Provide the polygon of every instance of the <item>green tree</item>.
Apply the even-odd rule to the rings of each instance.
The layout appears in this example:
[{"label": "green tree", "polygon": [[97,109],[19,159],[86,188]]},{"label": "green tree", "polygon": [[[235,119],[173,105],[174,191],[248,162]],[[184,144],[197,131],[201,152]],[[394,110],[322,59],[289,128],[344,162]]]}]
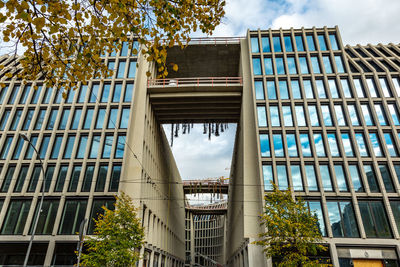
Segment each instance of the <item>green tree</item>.
[{"label": "green tree", "polygon": [[[62,87],[66,90],[77,88],[78,82],[90,80],[93,76],[97,78],[110,76],[110,72],[101,57],[103,51],[111,52],[122,48],[123,42],[129,42],[129,47],[134,47],[130,37],[134,36],[141,45],[143,53],[148,55],[147,60],[155,62],[161,76],[167,76],[168,72],[166,64],[167,48],[177,44],[183,48],[191,32],[199,30],[206,34],[211,34],[224,15],[225,0],[0,0],[0,26],[3,42],[14,42],[16,54],[18,45],[22,45],[25,50],[20,59],[23,70],[19,73],[19,77],[25,80],[36,80],[39,75],[44,75],[44,81],[50,86]],[[172,69],[177,71],[177,65],[173,64]]]},{"label": "green tree", "polygon": [[100,267],[119,266],[123,267],[134,266],[139,259],[139,253],[144,241],[144,230],[136,213],[136,209],[133,205],[130,197],[123,193],[120,196],[116,197],[115,210],[110,210],[104,207],[104,215],[99,215],[98,219],[94,219],[96,227],[94,231],[94,236],[90,236],[84,241],[87,248],[87,252],[81,255],[81,260],[82,266],[93,267]]},{"label": "green tree", "polygon": [[254,243],[263,247],[267,258],[274,258],[278,259],[279,263],[274,263],[274,266],[284,267],[289,266],[319,266],[323,265],[317,260],[310,259],[309,255],[317,255],[318,251],[327,251],[326,247],[322,245],[323,241],[321,233],[318,227],[318,220],[316,214],[312,214],[307,207],[305,201],[300,198],[293,200],[291,191],[280,191],[277,186],[273,183],[273,192],[266,194],[264,211],[261,217],[261,222],[265,227],[265,232],[258,235],[260,239]]}]

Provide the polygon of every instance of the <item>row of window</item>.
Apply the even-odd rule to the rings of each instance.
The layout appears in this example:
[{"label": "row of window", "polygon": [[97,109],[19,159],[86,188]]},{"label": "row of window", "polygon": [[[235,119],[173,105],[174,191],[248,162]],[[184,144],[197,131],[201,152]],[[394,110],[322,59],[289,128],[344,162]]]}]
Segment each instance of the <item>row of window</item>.
[{"label": "row of window", "polygon": [[[387,164],[379,163],[377,172],[371,163],[365,162],[362,165],[361,172],[357,164],[349,164],[346,168],[343,164],[335,162],[332,169],[327,162],[320,162],[318,168],[311,164],[302,165],[298,163],[291,163],[290,166],[282,165],[276,165],[276,175],[274,175],[272,165],[263,165],[264,188],[267,192],[273,190],[271,181],[274,181],[278,186],[280,190],[287,190],[289,187],[296,191],[305,191],[305,187],[310,191],[319,191],[320,189],[317,180],[319,176],[322,187],[325,192],[332,192],[336,189],[341,192],[349,192],[351,187],[356,192],[365,192],[367,185],[371,193],[378,193],[384,190],[380,188],[378,180],[382,181],[386,192],[391,193],[396,192],[391,172]],[[395,163],[394,167],[395,173],[394,175],[400,183],[400,165]],[[365,181],[363,177],[366,177]]]},{"label": "row of window", "polygon": [[[284,99],[313,99],[317,98],[322,99],[330,98],[334,99],[339,98],[363,98],[370,97],[375,98],[380,97],[392,97],[394,96],[393,92],[396,91],[397,95],[400,96],[400,79],[396,77],[392,78],[393,87],[385,77],[380,77],[378,83],[377,83],[373,77],[366,77],[365,82],[360,78],[353,77],[354,84],[351,87],[348,78],[340,78],[340,86],[339,88],[335,78],[329,79],[326,85],[323,79],[317,79],[314,81],[310,79],[302,79],[301,81],[297,79],[293,79],[289,82],[286,80],[279,80],[277,84],[274,80],[266,80],[265,87],[262,80],[255,79],[254,84],[255,94],[256,100],[265,100],[267,97],[269,100]],[[383,96],[380,95],[377,85],[379,84],[383,94]],[[356,89],[356,95],[352,91],[352,87]]]},{"label": "row of window", "polygon": [[[112,50],[111,53],[108,53],[108,57],[118,57],[116,56],[122,57],[133,56],[137,56],[139,52],[139,45],[138,41],[133,41],[132,44],[132,49],[130,49],[129,48],[129,43],[127,42],[122,42],[122,46],[121,50]],[[107,54],[105,50],[104,52],[101,56],[101,57],[105,57]],[[129,50],[130,50],[130,54],[129,51]]]},{"label": "row of window", "polygon": [[[293,127],[295,124],[300,127],[312,126],[319,127],[322,125],[321,120],[326,127],[335,126],[347,126],[350,124],[354,126],[376,126],[375,119],[380,126],[392,125],[399,126],[400,124],[398,109],[396,104],[387,104],[387,111],[386,113],[383,103],[378,103],[374,104],[371,110],[369,103],[362,103],[359,105],[355,103],[348,103],[346,106],[339,103],[333,104],[333,115],[331,112],[331,105],[327,103],[325,104],[320,104],[319,108],[317,104],[308,104],[306,109],[302,104],[294,104],[294,111],[290,105],[282,105],[280,109],[278,105],[269,105],[268,112],[270,116],[267,120],[267,108],[263,105],[257,105],[257,109],[258,127],[268,127],[268,120],[271,127],[279,127],[284,126],[289,127]],[[391,123],[386,114],[389,113],[393,122]],[[361,122],[360,112],[364,120]],[[347,106],[347,109],[342,107]],[[375,112],[371,113],[373,109]]]},{"label": "row of window", "polygon": [[5,109],[0,121],[0,131],[11,131],[22,130],[26,131],[30,129],[35,130],[54,130],[52,129],[64,130],[69,129],[73,130],[82,129],[86,130],[93,129],[116,129],[127,129],[129,123],[130,107],[119,108],[118,106],[111,106],[107,111],[107,108],[101,106],[96,109],[90,106],[86,108],[85,113],[82,108],[84,107],[76,106],[73,113],[70,107],[64,107],[61,113],[58,108],[54,108],[47,110],[47,108],[41,108],[37,111],[34,109]]},{"label": "row of window", "polygon": [[[285,135],[278,133],[274,133],[271,135],[264,133],[260,133],[260,149],[262,157],[272,157],[271,149],[275,157],[285,157],[285,153],[290,157],[299,157],[300,153],[304,157],[326,157],[329,155],[332,157],[341,157],[345,155],[347,157],[356,157],[355,148],[357,148],[358,152],[361,157],[371,157],[372,152],[377,157],[381,158],[385,157],[384,148],[385,146],[388,152],[388,157],[399,157],[399,151],[395,143],[391,133],[384,133],[383,136],[384,141],[382,142],[376,133],[372,132],[368,134],[368,138],[366,139],[363,132],[356,132],[353,138],[348,132],[342,132],[339,139],[335,133],[327,133],[326,135],[319,132],[314,132],[310,137],[309,133],[303,133],[297,134],[290,132],[286,132]],[[342,148],[339,148],[340,138],[342,143]],[[366,142],[370,142],[371,146]],[[372,151],[368,148],[370,147]]]},{"label": "row of window", "polygon": [[[94,192],[104,192],[106,184],[108,184],[108,192],[117,192],[118,189],[122,166],[118,163],[113,164],[110,169],[108,163],[102,163],[96,167],[96,165],[90,163],[83,167],[82,164],[74,164],[72,168],[67,164],[62,164],[58,166],[49,164],[46,169],[45,174],[45,191],[62,192],[66,189],[66,192],[77,192],[79,184],[80,192],[90,192],[94,183],[95,185]],[[11,189],[14,193],[27,192],[35,192],[36,190],[39,179],[42,174],[41,165],[22,165],[18,172],[16,172],[17,166],[11,163],[5,171],[4,169],[4,179],[0,189],[0,193],[6,193]],[[95,179],[92,177],[98,177]]]},{"label": "row of window", "polygon": [[[12,88],[10,88],[8,83],[4,88],[0,88],[0,104],[27,104],[25,103],[35,104],[39,103],[46,104],[52,103],[53,104],[60,104],[63,99],[62,97],[63,89],[55,90],[50,87],[45,87],[41,85],[37,85],[38,87],[35,91],[30,84],[25,85],[21,90],[21,84],[14,84]],[[106,103],[110,101],[113,103],[118,103],[122,100],[124,102],[131,102],[133,92],[134,84],[128,82],[124,86],[122,82],[110,83],[101,83],[93,82],[88,91],[88,85],[81,85],[77,96],[76,103],[83,103],[87,102],[92,103],[100,102],[101,103]],[[67,97],[64,101],[64,103],[73,103],[77,91],[69,90]],[[17,98],[20,93],[18,101]],[[42,98],[40,102],[40,97]]]},{"label": "row of window", "polygon": [[[123,158],[124,150],[126,139],[125,133],[120,133],[116,136],[112,133],[106,134],[93,134],[90,139],[89,135],[82,134],[78,139],[75,134],[63,135],[55,135],[55,137],[48,135],[44,135],[38,144],[39,137],[33,134],[30,139],[31,143],[38,149],[41,160],[47,158],[51,160],[64,159],[82,159],[86,158],[91,159],[103,158],[105,159],[114,158],[118,159]],[[22,137],[7,136],[0,151],[0,160],[5,160],[10,155],[12,160],[17,160],[23,157],[25,159],[32,159],[34,152],[33,148],[24,141]],[[15,146],[11,149],[14,139],[17,139]],[[25,154],[21,155],[25,144],[26,149]]]},{"label": "row of window", "polygon": [[[88,203],[88,199],[70,199],[66,198],[58,230],[58,235],[73,235],[79,232],[80,223],[84,220]],[[32,203],[31,199],[11,199],[1,230],[1,235],[21,235],[24,230],[30,208]],[[56,220],[56,216],[60,207],[60,199],[58,198],[44,200],[41,213],[38,220],[38,224],[36,230],[36,234],[51,235],[53,231],[54,225]],[[103,213],[102,207],[104,206],[110,209],[114,208],[114,199],[95,199],[93,201],[90,216],[90,220],[88,230],[88,234],[93,234],[94,224],[93,218],[97,218],[99,214]],[[29,233],[32,233],[33,223],[32,221]],[[37,215],[39,202],[38,201],[35,211]],[[0,199],[0,209],[4,201]]]},{"label": "row of window", "polygon": [[[400,56],[400,52],[393,47],[389,46],[382,47],[378,46],[375,46],[371,47],[352,47],[352,49],[348,48],[344,50],[350,57],[354,58],[358,58],[363,57],[363,58],[380,57],[392,57],[394,56],[388,52],[392,52],[395,55]],[[358,52],[358,55],[354,54],[353,49],[357,54]],[[367,52],[371,55],[368,55],[364,52]],[[384,55],[383,56],[377,53],[378,52]]]},{"label": "row of window", "polygon": [[276,53],[286,51],[284,52],[303,51],[307,50],[310,51],[317,51],[317,49],[321,51],[335,50],[339,50],[339,48],[335,33],[329,33],[326,37],[325,33],[318,33],[315,39],[313,33],[309,33],[305,35],[305,41],[301,34],[296,34],[293,41],[292,36],[288,35],[284,35],[282,39],[280,36],[272,36],[272,38],[262,35],[260,40],[257,36],[252,35],[250,38],[251,44],[251,53],[259,53],[260,51],[264,53],[274,52]]},{"label": "row of window", "polygon": [[[325,218],[323,210],[320,201],[307,201],[307,205],[312,213],[318,220],[318,227],[323,236],[327,236],[327,231],[326,224],[330,227],[333,237],[351,237],[356,238],[360,237],[360,232],[355,214],[354,207],[351,201],[341,200],[343,201],[327,201],[326,206],[328,218]],[[358,205],[359,211],[361,215],[361,219],[364,229],[367,238],[392,238],[393,234],[384,205],[381,201],[369,201],[359,200]],[[392,200],[390,204],[397,227],[400,231],[400,201]]]},{"label": "row of window", "polygon": [[126,78],[131,79],[135,78],[136,72],[137,63],[136,59],[132,59],[128,61],[124,59],[119,59],[117,65],[114,60],[108,60],[107,64],[107,68],[112,71],[113,71],[113,75],[112,75],[105,78],[109,79],[113,78],[114,75],[116,79],[122,79]]}]

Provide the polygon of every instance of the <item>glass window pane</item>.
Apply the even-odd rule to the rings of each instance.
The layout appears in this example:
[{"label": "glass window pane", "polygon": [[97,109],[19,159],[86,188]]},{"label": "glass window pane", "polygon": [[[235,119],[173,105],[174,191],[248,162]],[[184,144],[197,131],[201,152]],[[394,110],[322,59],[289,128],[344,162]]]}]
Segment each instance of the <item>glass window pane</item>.
[{"label": "glass window pane", "polygon": [[287,83],[286,81],[279,81],[279,87],[280,95],[280,99],[289,99],[289,97]]},{"label": "glass window pane", "polygon": [[262,44],[262,48],[263,52],[271,52],[270,44],[269,39],[269,37],[262,37],[261,40]]},{"label": "glass window pane", "polygon": [[311,56],[310,59],[311,57],[311,61],[313,72],[314,73],[318,74],[321,73],[320,67],[319,63],[318,58],[317,56]]},{"label": "glass window pane", "polygon": [[283,148],[282,135],[280,134],[273,134],[274,152],[276,157],[284,157],[284,152]]},{"label": "glass window pane", "polygon": [[288,149],[288,153],[290,157],[298,157],[298,153],[295,134],[286,134],[286,137]]},{"label": "glass window pane", "polygon": [[113,61],[109,60],[107,64],[107,67],[110,72],[111,70],[111,74],[106,77],[107,78],[109,79],[112,78],[115,72],[115,61]]},{"label": "glass window pane", "polygon": [[273,185],[272,187],[271,181],[273,181],[273,177],[272,166],[270,165],[263,165],[263,172],[264,186],[264,190],[268,191],[272,191],[273,189]]},{"label": "glass window pane", "polygon": [[280,126],[279,111],[278,107],[276,106],[270,106],[271,125],[272,126]]},{"label": "glass window pane", "polygon": [[104,164],[100,165],[97,179],[96,184],[95,190],[96,192],[100,192],[104,191],[105,185],[108,169],[108,165],[102,165]]},{"label": "glass window pane", "polygon": [[13,176],[15,172],[16,167],[10,164],[8,168],[2,184],[0,192],[4,193],[8,192],[8,190],[10,186]]},{"label": "glass window pane", "polygon": [[105,118],[106,110],[105,108],[99,108],[96,122],[95,129],[102,129],[103,127]]},{"label": "glass window pane", "polygon": [[255,81],[254,83],[255,91],[255,95],[257,100],[264,100],[265,98],[264,93],[263,82],[261,81]]},{"label": "glass window pane", "polygon": [[8,85],[5,85],[5,87],[0,87],[0,104],[3,104],[3,102],[7,93],[8,89]]},{"label": "glass window pane", "polygon": [[296,191],[304,191],[303,185],[302,178],[301,170],[299,165],[291,165],[291,176],[293,184],[293,189]]},{"label": "glass window pane", "polygon": [[124,57],[128,55],[128,53],[129,43],[127,42],[123,42],[122,44],[122,48],[120,54],[120,56],[124,56]]},{"label": "glass window pane", "polygon": [[251,42],[251,49],[252,53],[259,53],[259,48],[258,37],[252,37],[250,38]]},{"label": "glass window pane", "polygon": [[312,165],[305,165],[305,169],[307,180],[309,191],[318,191],[318,187],[316,179],[316,175],[315,173],[314,166]]},{"label": "glass window pane", "polygon": [[118,126],[117,117],[118,113],[118,109],[116,108],[111,108],[110,110],[109,117],[107,125],[108,130],[109,129],[114,129],[117,124]]},{"label": "glass window pane", "polygon": [[123,129],[127,129],[128,127],[129,119],[130,109],[128,108],[123,108],[122,111],[121,119],[120,124],[120,128]]},{"label": "glass window pane", "polygon": [[[273,66],[272,62],[272,58],[264,58],[264,63],[265,73],[266,75],[270,75],[274,74]],[[256,72],[255,75],[257,75]],[[283,65],[283,62],[282,63]],[[260,71],[261,73],[261,70]]]},{"label": "glass window pane", "polygon": [[337,41],[336,37],[334,33],[330,34],[329,33],[329,37],[332,51],[333,50],[339,50]]},{"label": "glass window pane", "polygon": [[308,134],[300,134],[300,141],[302,149],[302,153],[304,157],[310,157],[312,156],[310,142]]},{"label": "glass window pane", "polygon": [[115,155],[115,158],[123,158],[124,150],[126,139],[125,135],[118,135],[117,144]]},{"label": "glass window pane", "polygon": [[302,74],[309,74],[309,71],[307,63],[306,57],[302,56],[299,56],[299,62],[301,73]]},{"label": "glass window pane", "polygon": [[390,205],[392,210],[393,216],[395,220],[397,227],[398,232],[400,232],[400,201],[390,201]]},{"label": "glass window pane", "polygon": [[323,213],[320,201],[308,201],[310,211],[313,216],[318,219],[318,223],[317,225],[320,232],[322,236],[326,236],[326,230]]},{"label": "glass window pane", "polygon": [[35,192],[36,190],[37,184],[39,180],[39,178],[41,174],[41,167],[39,166],[35,166],[33,170],[32,175],[30,178],[29,186],[27,191],[30,192]]},{"label": "glass window pane", "polygon": [[358,115],[356,108],[354,104],[348,104],[349,117],[350,117],[352,125],[355,126],[359,126],[360,124],[359,118]]},{"label": "glass window pane", "polygon": [[[58,209],[59,204],[59,200],[44,200],[43,202],[41,211],[38,220],[37,228],[36,229],[35,234],[38,234],[51,235],[53,230],[54,224],[56,217]],[[35,213],[35,217],[38,214],[39,202],[38,202],[36,206]],[[33,219],[32,222],[29,233],[31,234],[33,230]]]},{"label": "glass window pane", "polygon": [[284,40],[285,48],[286,52],[292,52],[293,50],[291,39],[291,37],[289,36],[284,36]]},{"label": "glass window pane", "polygon": [[318,35],[318,39],[319,45],[321,51],[326,51],[327,49],[327,48],[324,35]]},{"label": "glass window pane", "polygon": [[385,211],[382,202],[374,201],[375,202],[359,201],[359,206],[362,219],[365,231],[367,237],[372,238],[376,237],[381,238],[388,238],[392,237],[391,231]]},{"label": "glass window pane", "polygon": [[70,109],[68,108],[64,108],[64,110],[63,110],[61,118],[58,129],[62,130],[66,129],[67,124],[70,112]]},{"label": "glass window pane", "polygon": [[354,157],[354,151],[353,153],[352,143],[350,139],[350,137],[348,133],[343,133],[341,134],[343,146],[345,154],[348,157]]},{"label": "glass window pane", "polygon": [[393,124],[397,126],[400,125],[400,122],[396,105],[394,104],[388,104],[389,111],[391,115],[393,122]]},{"label": "glass window pane", "polygon": [[365,174],[367,178],[368,184],[371,192],[380,192],[377,182],[376,176],[374,171],[372,165],[370,165],[364,164],[364,168]]},{"label": "glass window pane", "polygon": [[120,60],[118,64],[117,75],[116,79],[117,78],[124,78],[126,63],[126,61],[124,60]]},{"label": "glass window pane", "polygon": [[84,179],[82,184],[82,188],[81,191],[84,192],[90,192],[92,183],[92,181],[94,173],[94,169],[95,167],[91,165],[87,165],[86,168]]},{"label": "glass window pane", "polygon": [[300,85],[298,80],[291,80],[291,85],[293,98],[296,99],[301,99],[302,97],[301,91],[300,89]]},{"label": "glass window pane", "polygon": [[13,90],[12,88],[11,94],[8,101],[8,104],[14,104],[17,94],[18,96],[18,92],[20,88],[20,86],[18,85],[14,85]]},{"label": "glass window pane", "polygon": [[345,72],[343,63],[342,58],[341,56],[334,56],[337,69],[338,74],[339,73],[343,73]]},{"label": "glass window pane", "polygon": [[326,155],[324,143],[323,139],[322,134],[317,133],[313,134],[313,136],[315,145],[316,153],[318,157],[326,157]]},{"label": "glass window pane", "polygon": [[323,80],[316,80],[316,84],[319,98],[326,98],[326,94],[325,87]]},{"label": "glass window pane", "polygon": [[14,115],[12,123],[10,129],[11,131],[15,131],[17,128],[19,124],[20,119],[22,115],[22,110],[16,110],[15,114]]},{"label": "glass window pane", "polygon": [[385,125],[383,126],[387,125],[387,123],[386,116],[385,116],[383,108],[381,104],[376,104],[374,105],[378,120],[380,125]]},{"label": "glass window pane", "polygon": [[314,97],[314,95],[312,85],[310,80],[303,80],[303,84],[305,92],[306,98],[311,99],[315,98]]},{"label": "glass window pane", "polygon": [[19,136],[16,146],[14,148],[12,159],[15,160],[19,159],[22,148],[24,144],[24,140],[20,137]]},{"label": "glass window pane", "polygon": [[392,97],[392,95],[388,86],[388,84],[386,78],[379,78],[380,83],[383,93],[385,97]]},{"label": "glass window pane", "polygon": [[362,85],[361,79],[357,78],[358,79],[353,79],[357,94],[358,97],[360,98],[364,98],[365,96],[363,84]]},{"label": "glass window pane", "polygon": [[41,159],[45,159],[49,144],[50,138],[50,136],[44,136],[42,140],[41,147],[39,151],[39,154]]},{"label": "glass window pane", "polygon": [[16,184],[14,188],[14,192],[21,192],[27,175],[29,168],[29,166],[22,166],[19,172],[17,179]]},{"label": "glass window pane", "polygon": [[45,174],[45,192],[49,192],[50,187],[54,173],[55,169],[55,166],[49,165],[48,164]]},{"label": "glass window pane", "polygon": [[33,110],[28,110],[27,114],[26,115],[24,123],[22,129],[24,130],[28,130],[30,126],[32,119],[34,115],[34,110],[32,109]]},{"label": "glass window pane", "polygon": [[324,68],[326,73],[331,74],[329,73],[333,73],[332,67],[331,63],[330,58],[329,56],[324,56],[322,57]]},{"label": "glass window pane", "polygon": [[89,154],[89,158],[97,158],[99,149],[100,141],[100,136],[98,135],[94,135],[92,139],[91,149]]},{"label": "glass window pane", "polygon": [[351,98],[353,97],[351,91],[348,80],[346,79],[341,79],[341,84],[344,95],[347,98]]},{"label": "glass window pane", "polygon": [[93,202],[92,209],[90,217],[90,220],[88,228],[88,234],[93,234],[95,226],[94,220],[92,219],[98,219],[100,215],[100,214],[104,214],[104,210],[103,207],[105,207],[108,209],[113,210],[114,208],[114,202],[116,202],[112,199],[94,199]]},{"label": "glass window pane", "polygon": [[5,110],[0,123],[0,130],[3,131],[6,127],[11,111],[9,110]]},{"label": "glass window pane", "polygon": [[48,104],[50,101],[52,93],[52,88],[47,87],[45,91],[45,93],[44,97],[42,101],[43,104]]},{"label": "glass window pane", "polygon": [[297,122],[298,126],[306,126],[306,122],[304,114],[304,110],[303,106],[300,106],[296,105],[295,108]]},{"label": "glass window pane", "polygon": [[45,117],[46,109],[41,109],[39,112],[38,116],[37,116],[35,125],[34,129],[36,130],[40,130],[42,128],[43,122]]},{"label": "glass window pane", "polygon": [[279,57],[276,57],[275,59],[277,71],[277,74],[286,74],[285,68],[284,66],[284,62],[283,58]]},{"label": "glass window pane", "polygon": [[126,83],[125,89],[124,102],[131,102],[133,94],[134,86],[134,84],[132,83]]},{"label": "glass window pane", "polygon": [[375,83],[372,78],[368,78],[366,79],[369,90],[371,97],[378,97],[376,89],[376,87]]},{"label": "glass window pane", "polygon": [[135,78],[136,72],[136,61],[130,60],[129,64],[128,77],[129,78]]},{"label": "glass window pane", "polygon": [[383,154],[377,134],[373,133],[370,133],[369,136],[372,144],[373,150],[374,152],[376,157],[383,157]]},{"label": "glass window pane", "polygon": [[103,86],[102,94],[101,98],[101,102],[104,103],[108,102],[108,100],[111,88],[111,84],[107,83],[106,82]]},{"label": "glass window pane", "polygon": [[82,166],[78,165],[80,166],[74,166],[72,172],[68,188],[68,192],[75,192],[77,189],[78,184],[80,175],[82,168]]},{"label": "glass window pane", "polygon": [[96,103],[98,98],[99,92],[99,84],[97,83],[93,83],[91,89],[89,99],[89,103]]},{"label": "glass window pane", "polygon": [[297,67],[295,62],[295,58],[293,57],[287,57],[287,62],[289,73],[290,74],[295,74],[299,73],[297,71]]},{"label": "glass window pane", "polygon": [[293,122],[291,108],[290,106],[282,106],[283,117],[284,121],[284,126],[293,126]]},{"label": "glass window pane", "polygon": [[31,203],[31,200],[10,200],[8,208],[3,224],[1,231],[1,235],[22,235],[27,219]]},{"label": "glass window pane", "polygon": [[82,109],[80,108],[76,108],[74,112],[74,115],[72,120],[72,124],[70,128],[73,130],[79,129],[78,128],[79,124],[82,113]]},{"label": "glass window pane", "polygon": [[349,165],[349,171],[350,175],[353,185],[355,191],[358,192],[364,192],[364,189],[361,177],[357,166],[355,165]]},{"label": "glass window pane", "polygon": [[311,35],[307,35],[306,37],[308,46],[308,50],[310,51],[314,51],[316,50],[313,36]]},{"label": "glass window pane", "polygon": [[379,168],[382,179],[383,180],[386,191],[389,193],[395,192],[394,187],[390,173],[388,168],[387,165],[379,165]]},{"label": "glass window pane", "polygon": [[57,116],[58,110],[59,109],[52,109],[50,115],[49,119],[47,123],[46,129],[48,130],[52,130],[54,128]]},{"label": "glass window pane", "polygon": [[264,157],[268,157],[272,156],[270,154],[269,135],[268,134],[260,134],[260,144],[261,156]]},{"label": "glass window pane", "polygon": [[113,143],[113,135],[106,135],[105,140],[103,146],[102,158],[110,158],[111,154],[111,151]]},{"label": "glass window pane", "polygon": [[280,42],[280,38],[279,36],[275,36],[271,39],[273,40],[274,51],[277,52],[282,52],[281,44]]},{"label": "glass window pane", "polygon": [[265,127],[267,126],[266,111],[264,106],[257,106],[258,122],[258,126],[261,127]]},{"label": "glass window pane", "polygon": [[339,126],[346,126],[347,124],[343,113],[343,109],[341,105],[334,105],[334,107],[337,119],[338,125]]},{"label": "glass window pane", "polygon": [[[397,93],[398,98],[400,95],[400,79],[398,78],[393,77],[392,80],[394,86]],[[1,100],[0,103],[1,105]]]},{"label": "glass window pane", "polygon": [[340,191],[348,191],[348,189],[347,185],[346,178],[343,167],[342,165],[334,165],[335,176],[334,176],[336,179],[338,187]]},{"label": "glass window pane", "polygon": [[79,103],[84,103],[85,101],[87,90],[88,86],[86,85],[81,85],[79,93],[78,102]]},{"label": "glass window pane", "polygon": [[322,184],[325,192],[326,191],[333,191],[331,180],[330,172],[329,169],[328,165],[320,165],[320,169]]},{"label": "glass window pane", "polygon": [[331,97],[334,98],[339,98],[339,94],[337,88],[336,81],[331,79],[329,79],[328,82],[331,94]]},{"label": "glass window pane", "polygon": [[5,141],[1,150],[0,159],[4,160],[5,159],[7,158],[8,153],[10,149],[10,148],[13,138],[12,136],[7,136],[6,140]]},{"label": "glass window pane", "polygon": [[59,154],[60,149],[63,138],[63,136],[56,136],[56,137],[53,144],[52,152],[50,158],[53,159],[57,159]]},{"label": "glass window pane", "polygon": [[343,201],[344,202],[339,202],[339,204],[343,221],[345,236],[348,237],[359,237],[359,234],[354,212],[351,202],[347,202]]},{"label": "glass window pane", "polygon": [[288,188],[288,183],[286,167],[285,165],[278,165],[276,166],[277,170],[278,186],[280,190],[287,190]]},{"label": "glass window pane", "polygon": [[72,235],[76,234],[79,230],[79,228],[80,224],[84,218],[86,210],[87,202],[87,200],[66,200],[65,203],[63,213],[61,218],[60,227],[58,233],[58,234],[63,235]]},{"label": "glass window pane", "polygon": [[[32,159],[33,154],[34,150],[32,146],[30,144],[27,148],[24,159]],[[36,145],[38,137],[36,136],[31,136],[31,141],[32,145],[36,147]]]},{"label": "glass window pane", "polygon": [[116,83],[114,84],[114,88],[112,102],[117,103],[120,101],[122,90],[122,84],[120,83]]},{"label": "glass window pane", "polygon": [[363,113],[366,125],[367,126],[373,126],[374,124],[374,122],[373,122],[369,107],[367,104],[363,104],[362,106],[361,104],[362,113]]},{"label": "glass window pane", "polygon": [[90,129],[92,121],[92,119],[94,115],[94,109],[92,108],[87,108],[86,113],[85,120],[84,122],[83,129]]},{"label": "glass window pane", "polygon": [[267,89],[268,99],[277,99],[277,96],[275,86],[275,82],[273,81],[267,81]]},{"label": "glass window pane", "polygon": [[336,134],[332,133],[328,134],[327,133],[328,142],[332,158],[333,157],[340,157],[340,155],[337,143]]},{"label": "glass window pane", "polygon": [[109,191],[112,192],[117,192],[118,190],[120,178],[122,166],[120,165],[113,165],[111,175],[109,187]]},{"label": "glass window pane", "polygon": [[68,166],[66,165],[61,165],[59,171],[57,178],[56,184],[54,190],[56,192],[62,192],[65,183],[66,177],[68,170]]},{"label": "glass window pane", "polygon": [[70,159],[71,157],[72,151],[74,147],[75,137],[76,136],[70,135],[67,140],[65,149],[63,157],[65,159]]},{"label": "glass window pane", "polygon": [[260,58],[254,58],[252,59],[253,67],[253,74],[255,75],[259,75],[263,74],[261,72],[261,65]]},{"label": "glass window pane", "polygon": [[390,155],[390,156],[395,157],[399,156],[398,155],[397,150],[393,141],[392,135],[389,133],[384,133],[384,137],[386,144],[386,146]]},{"label": "glass window pane", "polygon": [[19,104],[25,104],[27,101],[27,99],[31,90],[31,86],[29,85],[25,85],[21,96],[19,102]]},{"label": "glass window pane", "polygon": [[86,135],[80,137],[80,140],[78,144],[78,150],[77,148],[76,158],[79,159],[83,159],[85,155],[86,149],[88,138],[88,136],[84,136]]},{"label": "glass window pane", "polygon": [[304,48],[302,36],[298,35],[296,35],[295,38],[296,43],[297,51],[304,51]]}]

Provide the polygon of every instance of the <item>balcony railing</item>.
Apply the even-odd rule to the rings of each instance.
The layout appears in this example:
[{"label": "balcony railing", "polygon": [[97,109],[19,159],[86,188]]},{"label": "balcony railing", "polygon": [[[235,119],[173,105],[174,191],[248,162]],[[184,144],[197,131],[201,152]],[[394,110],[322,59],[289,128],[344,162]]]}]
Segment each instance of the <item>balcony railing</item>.
[{"label": "balcony railing", "polygon": [[233,86],[242,85],[242,77],[199,77],[197,78],[180,78],[158,79],[148,79],[148,87],[161,87],[165,88],[172,87],[198,86],[212,86],[210,87],[219,86],[217,87],[224,86]]}]

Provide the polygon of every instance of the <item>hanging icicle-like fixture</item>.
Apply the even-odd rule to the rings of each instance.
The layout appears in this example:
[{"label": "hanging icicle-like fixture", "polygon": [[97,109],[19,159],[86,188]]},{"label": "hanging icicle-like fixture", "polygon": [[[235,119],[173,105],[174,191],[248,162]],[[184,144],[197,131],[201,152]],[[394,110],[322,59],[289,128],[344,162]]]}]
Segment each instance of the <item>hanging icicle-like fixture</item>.
[{"label": "hanging icicle-like fixture", "polygon": [[[203,134],[208,134],[208,139],[211,140],[212,135],[216,136],[217,138],[222,133],[228,129],[228,124],[226,123],[203,123]],[[172,123],[171,126],[170,143],[172,148],[173,144],[174,138],[178,138],[181,130],[182,130],[182,134],[190,134],[190,129],[193,129],[194,125],[193,123],[181,123],[183,124],[177,123],[178,124]]]}]

